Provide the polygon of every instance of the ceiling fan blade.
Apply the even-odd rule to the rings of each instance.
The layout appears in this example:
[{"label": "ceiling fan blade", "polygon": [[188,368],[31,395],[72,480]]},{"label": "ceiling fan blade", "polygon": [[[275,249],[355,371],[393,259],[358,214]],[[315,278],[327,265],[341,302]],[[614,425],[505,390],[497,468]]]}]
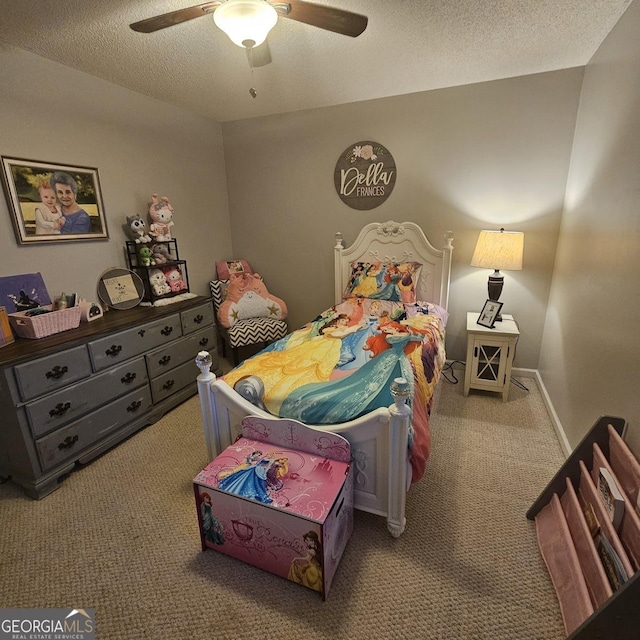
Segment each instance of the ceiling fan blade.
[{"label": "ceiling fan blade", "polygon": [[279,14],[284,17],[347,36],[357,37],[367,28],[368,18],[362,15],[335,8],[299,0],[288,0],[289,12]]},{"label": "ceiling fan blade", "polygon": [[174,11],[130,24],[130,28],[137,32],[146,33],[151,33],[169,27],[212,13],[221,3],[220,1],[212,1],[191,7]]},{"label": "ceiling fan blade", "polygon": [[247,55],[250,66],[254,68],[264,66],[271,63],[272,61],[270,50],[268,43],[265,39],[265,43],[247,50]]}]

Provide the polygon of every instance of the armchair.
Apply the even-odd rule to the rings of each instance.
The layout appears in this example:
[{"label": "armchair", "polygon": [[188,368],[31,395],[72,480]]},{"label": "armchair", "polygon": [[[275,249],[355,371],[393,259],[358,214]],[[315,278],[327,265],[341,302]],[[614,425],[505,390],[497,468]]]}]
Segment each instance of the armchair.
[{"label": "armchair", "polygon": [[238,351],[240,347],[252,346],[258,344],[266,345],[285,336],[288,332],[287,323],[283,320],[286,315],[286,306],[283,313],[276,315],[259,315],[257,312],[255,317],[245,317],[247,313],[233,313],[234,320],[231,326],[223,326],[228,323],[220,320],[227,310],[223,307],[230,284],[230,280],[210,280],[210,288],[218,321],[218,327],[222,341],[222,356],[226,357],[227,346],[232,350],[234,366],[238,364]]}]

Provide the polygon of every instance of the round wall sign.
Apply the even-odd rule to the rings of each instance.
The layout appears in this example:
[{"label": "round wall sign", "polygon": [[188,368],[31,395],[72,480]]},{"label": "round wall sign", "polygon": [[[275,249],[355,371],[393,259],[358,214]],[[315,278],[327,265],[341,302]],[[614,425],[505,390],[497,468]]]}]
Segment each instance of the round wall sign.
[{"label": "round wall sign", "polygon": [[392,155],[386,148],[377,142],[362,141],[349,146],[341,155],[336,164],[334,175],[334,182],[337,193],[343,202],[352,208],[360,210],[367,210],[375,208],[384,202],[389,196],[394,188],[396,177],[396,166]]}]

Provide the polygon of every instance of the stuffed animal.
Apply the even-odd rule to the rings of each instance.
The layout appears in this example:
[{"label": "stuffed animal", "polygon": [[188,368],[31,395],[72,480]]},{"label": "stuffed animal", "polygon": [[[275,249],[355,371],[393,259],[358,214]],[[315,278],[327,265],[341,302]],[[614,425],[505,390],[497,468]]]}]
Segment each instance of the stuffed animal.
[{"label": "stuffed animal", "polygon": [[162,296],[171,293],[171,289],[166,280],[163,271],[160,269],[151,269],[149,272],[149,281],[152,291],[155,296]]},{"label": "stuffed animal", "polygon": [[153,194],[149,209],[149,216],[151,223],[149,227],[149,231],[156,241],[162,242],[171,240],[171,229],[174,225],[173,219],[173,208],[170,204],[167,197],[163,197],[159,199],[157,194]]},{"label": "stuffed animal", "polygon": [[168,246],[161,243],[153,245],[152,250],[152,255],[156,265],[166,264],[172,260]]},{"label": "stuffed animal", "polygon": [[156,265],[156,262],[153,256],[152,250],[145,244],[139,248],[138,253],[140,265],[147,267]]},{"label": "stuffed animal", "polygon": [[178,292],[187,289],[187,283],[182,279],[182,275],[180,271],[177,267],[170,267],[164,269],[164,277],[172,292]]},{"label": "stuffed animal", "polygon": [[132,238],[136,244],[151,242],[151,238],[146,231],[146,224],[139,214],[135,214],[134,216],[127,216],[126,220],[129,231]]},{"label": "stuffed animal", "polygon": [[226,297],[218,311],[218,320],[223,327],[230,328],[238,320],[262,317],[268,317],[283,320],[287,315],[287,308],[285,302],[279,298],[269,293],[259,274],[238,273],[231,275]]}]

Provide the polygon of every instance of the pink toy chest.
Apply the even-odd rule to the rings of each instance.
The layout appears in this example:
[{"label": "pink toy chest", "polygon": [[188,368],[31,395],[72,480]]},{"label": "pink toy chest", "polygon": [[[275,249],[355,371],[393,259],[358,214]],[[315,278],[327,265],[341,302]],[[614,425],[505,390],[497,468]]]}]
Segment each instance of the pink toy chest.
[{"label": "pink toy chest", "polygon": [[353,529],[353,479],[348,441],[338,435],[311,428],[292,420],[248,417],[243,420],[242,436],[212,461],[193,481],[203,550],[213,549],[317,591],[327,597],[339,562]]}]

